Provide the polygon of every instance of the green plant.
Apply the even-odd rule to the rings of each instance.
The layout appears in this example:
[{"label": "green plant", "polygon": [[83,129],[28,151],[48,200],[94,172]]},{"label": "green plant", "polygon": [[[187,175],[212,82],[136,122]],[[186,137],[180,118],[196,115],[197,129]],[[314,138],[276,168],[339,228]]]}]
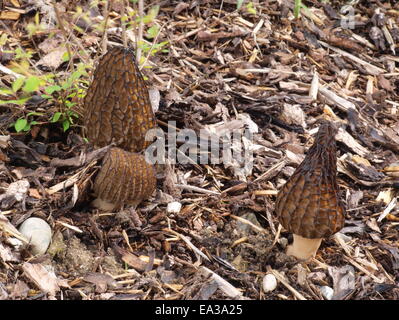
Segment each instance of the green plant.
[{"label": "green plant", "polygon": [[300,9],[301,9],[303,5],[301,0],[295,0],[294,9],[294,15],[296,19],[298,19],[300,15]]},{"label": "green plant", "polygon": [[35,120],[29,120],[30,118],[28,117],[33,116],[43,116],[43,113],[34,112],[30,112],[24,117],[19,118],[14,124],[13,124],[16,131],[17,132],[23,131],[27,132],[30,131],[31,127],[32,126],[37,124],[39,123]]},{"label": "green plant", "polygon": [[62,124],[63,130],[67,131],[70,127],[74,125],[74,118],[78,120],[79,116],[74,107],[76,106],[77,102],[84,97],[85,91],[81,85],[84,84],[88,85],[88,81],[83,78],[88,76],[86,70],[90,67],[83,64],[79,64],[76,71],[73,72],[66,80],[62,81],[58,84],[53,83],[45,88],[46,94],[42,94],[43,98],[47,99],[58,107],[59,111],[55,112],[51,117],[50,122],[54,123],[58,122]]},{"label": "green plant", "polygon": [[[75,124],[75,120],[79,117],[75,109],[77,103],[84,95],[84,91],[82,84],[87,85],[88,81],[86,80],[88,76],[86,71],[90,66],[82,64],[78,65],[73,73],[63,80],[54,80],[60,77],[52,73],[44,75],[34,75],[32,70],[29,69],[29,59],[32,55],[19,48],[15,50],[16,60],[14,64],[14,68],[24,74],[28,74],[28,76],[21,76],[15,79],[10,88],[0,87],[0,95],[10,98],[6,100],[0,100],[0,105],[13,104],[19,106],[24,106],[34,95],[41,94],[41,97],[48,100],[50,106],[54,106],[59,110],[50,116],[39,112],[30,112],[25,115],[18,118],[15,122],[11,124],[17,132],[29,132],[33,125],[39,124],[38,119],[44,120],[40,124],[51,122],[52,123],[59,122],[62,126],[64,131],[66,131]],[[66,56],[64,60],[69,60]]]},{"label": "green plant", "polygon": [[[157,43],[157,39],[161,31],[160,27],[155,20],[159,12],[160,7],[159,5],[155,5],[148,10],[147,14],[142,17],[138,17],[134,18],[137,14],[137,12],[133,10],[129,10],[126,17],[122,17],[122,23],[126,23],[126,30],[132,30],[136,28],[138,24],[142,23],[146,27],[145,38],[151,40],[151,41],[138,40],[137,47],[141,49],[147,56],[153,56],[159,52],[164,53],[170,52],[167,48],[169,41],[164,41]],[[141,65],[145,62],[146,58],[142,56],[140,59],[139,64]]]},{"label": "green plant", "polygon": [[39,20],[39,12],[37,12],[34,18],[34,22],[33,23],[29,23],[26,25],[26,29],[28,33],[28,36],[31,37],[35,34],[46,29],[46,26],[42,23]]}]

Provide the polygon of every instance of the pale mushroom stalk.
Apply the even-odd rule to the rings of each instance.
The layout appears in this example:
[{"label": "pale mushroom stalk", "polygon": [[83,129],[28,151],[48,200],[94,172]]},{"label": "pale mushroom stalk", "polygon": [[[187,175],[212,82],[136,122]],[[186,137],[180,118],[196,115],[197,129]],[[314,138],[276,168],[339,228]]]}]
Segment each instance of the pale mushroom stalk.
[{"label": "pale mushroom stalk", "polygon": [[[118,206],[118,204],[109,202],[100,198],[95,198],[91,203],[92,206],[103,211],[107,211],[111,212],[117,208]],[[130,201],[130,206],[136,208],[140,202],[139,200],[131,202]]]},{"label": "pale mushroom stalk", "polygon": [[337,172],[336,165],[336,147],[335,136],[337,129],[334,125],[326,121],[320,127],[314,142],[304,159],[287,182],[280,190],[277,196],[275,210],[278,216],[279,221],[285,229],[293,234],[293,242],[287,249],[287,254],[302,260],[308,259],[315,256],[323,238],[326,238],[337,232],[343,227],[345,210],[339,199],[336,177]]},{"label": "pale mushroom stalk", "polygon": [[299,235],[293,234],[293,243],[287,247],[287,252],[286,250],[287,255],[290,255],[294,256],[299,259],[304,260],[305,260],[311,257],[315,257],[317,251],[321,244],[322,238],[309,239],[307,238],[302,237]]}]

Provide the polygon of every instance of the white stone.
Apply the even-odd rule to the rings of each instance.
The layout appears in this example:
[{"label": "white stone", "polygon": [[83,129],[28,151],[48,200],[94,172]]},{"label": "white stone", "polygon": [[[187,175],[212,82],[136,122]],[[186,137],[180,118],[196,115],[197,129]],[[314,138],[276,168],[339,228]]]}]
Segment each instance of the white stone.
[{"label": "white stone", "polygon": [[277,286],[277,281],[276,277],[272,274],[266,274],[264,278],[263,279],[263,288],[264,292],[270,292],[274,290]]},{"label": "white stone", "polygon": [[37,255],[44,254],[46,251],[51,241],[52,231],[48,223],[40,218],[32,217],[24,221],[19,228],[19,231],[27,238],[30,243],[31,249],[32,254]]},{"label": "white stone", "polygon": [[334,294],[334,290],[330,287],[326,286],[322,286],[321,285],[320,290],[324,298],[325,297],[327,300],[331,300]]},{"label": "white stone", "polygon": [[167,212],[170,213],[174,213],[176,214],[180,212],[182,205],[180,202],[175,202],[177,201],[168,203],[167,208]]}]

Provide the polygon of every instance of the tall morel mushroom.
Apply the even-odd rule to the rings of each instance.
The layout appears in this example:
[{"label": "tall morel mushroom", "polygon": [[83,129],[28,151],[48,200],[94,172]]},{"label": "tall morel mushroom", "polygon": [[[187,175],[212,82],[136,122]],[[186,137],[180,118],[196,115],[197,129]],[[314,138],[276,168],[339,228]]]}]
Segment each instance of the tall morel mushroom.
[{"label": "tall morel mushroom", "polygon": [[339,231],[344,225],[345,208],[339,200],[336,176],[337,172],[336,159],[336,146],[335,137],[337,130],[334,125],[327,121],[320,126],[314,142],[303,161],[297,168],[285,185],[281,188],[277,196],[275,211],[282,226],[293,234],[293,244],[287,247],[287,254],[305,260],[315,255],[321,243],[322,238],[326,238]]},{"label": "tall morel mushroom", "polygon": [[144,156],[139,154],[125,151],[119,148],[111,148],[104,158],[102,166],[94,182],[94,192],[97,198],[92,203],[93,206],[103,210],[112,210],[124,204],[128,204],[134,206],[138,205],[142,201],[151,196],[156,186],[156,180],[155,169],[151,164],[147,163]]},{"label": "tall morel mushroom", "polygon": [[87,92],[84,102],[84,119],[88,140],[97,147],[103,147],[113,142],[119,147],[127,151],[134,152],[139,152],[146,148],[151,142],[144,139],[147,131],[157,125],[150,101],[148,90],[141,74],[135,62],[135,57],[131,48],[115,47],[107,52],[101,59],[94,73],[93,80]]}]

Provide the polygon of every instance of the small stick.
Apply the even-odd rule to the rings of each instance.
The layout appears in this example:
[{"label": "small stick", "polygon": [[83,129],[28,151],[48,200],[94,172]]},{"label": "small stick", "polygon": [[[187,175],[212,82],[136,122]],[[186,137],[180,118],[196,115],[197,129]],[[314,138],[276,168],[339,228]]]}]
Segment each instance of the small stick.
[{"label": "small stick", "polygon": [[280,274],[277,270],[270,269],[270,273],[271,271],[275,277],[290,291],[294,294],[294,296],[298,298],[300,300],[307,300],[305,297],[296,290],[285,280],[284,276]]},{"label": "small stick", "polygon": [[215,273],[211,270],[203,266],[199,269],[208,276],[210,275],[213,280],[217,283],[219,287],[225,294],[234,299],[243,299],[242,293],[236,288],[217,274]]},{"label": "small stick", "polygon": [[71,66],[72,72],[75,70],[73,62],[73,58],[72,53],[68,39],[67,33],[66,31],[63,23],[56,3],[55,4],[55,0],[53,0],[53,8],[55,12],[58,22],[59,25],[64,38],[65,43],[69,58],[68,64]]},{"label": "small stick", "polygon": [[139,25],[139,29],[137,39],[137,45],[138,43],[136,55],[137,62],[138,66],[140,64],[141,54],[142,53],[141,44],[143,37],[143,23],[144,9],[144,5],[143,0],[139,0],[138,3],[138,11],[140,19]]},{"label": "small stick", "polygon": [[201,251],[193,245],[189,239],[183,235],[171,229],[167,228],[166,227],[163,231],[171,233],[177,236],[181,239],[197,254],[206,260],[210,262],[209,258]]},{"label": "small stick", "polygon": [[241,217],[230,214],[230,218],[231,217],[243,223],[247,224],[257,231],[261,233],[266,233],[266,230],[262,228],[257,226],[248,220]]},{"label": "small stick", "polygon": [[123,21],[125,17],[127,18],[125,14],[125,0],[122,0],[121,20],[122,34],[122,38],[124,47],[126,48],[127,46],[126,26],[126,21]]},{"label": "small stick", "polygon": [[175,184],[176,187],[191,191],[199,192],[200,193],[216,195],[220,195],[222,193],[214,191],[201,188],[194,186],[189,185]]},{"label": "small stick", "polygon": [[283,159],[273,166],[268,170],[260,176],[253,181],[253,183],[261,181],[261,180],[270,179],[274,173],[276,173],[283,169],[283,168],[286,164],[286,161],[284,157]]},{"label": "small stick", "polygon": [[361,271],[372,278],[375,282],[379,283],[383,283],[384,281],[375,276],[366,269],[351,258],[345,255],[344,254],[344,258],[359,270]]},{"label": "small stick", "polygon": [[1,63],[0,65],[0,71],[4,73],[12,76],[17,79],[18,78],[24,77],[23,76],[17,73],[16,73],[8,68],[4,66]]},{"label": "small stick", "polygon": [[108,0],[107,2],[106,0],[104,7],[104,13],[105,17],[104,28],[102,36],[101,43],[102,53],[104,54],[107,50],[107,42],[108,38],[107,33],[107,27],[109,16]]}]

